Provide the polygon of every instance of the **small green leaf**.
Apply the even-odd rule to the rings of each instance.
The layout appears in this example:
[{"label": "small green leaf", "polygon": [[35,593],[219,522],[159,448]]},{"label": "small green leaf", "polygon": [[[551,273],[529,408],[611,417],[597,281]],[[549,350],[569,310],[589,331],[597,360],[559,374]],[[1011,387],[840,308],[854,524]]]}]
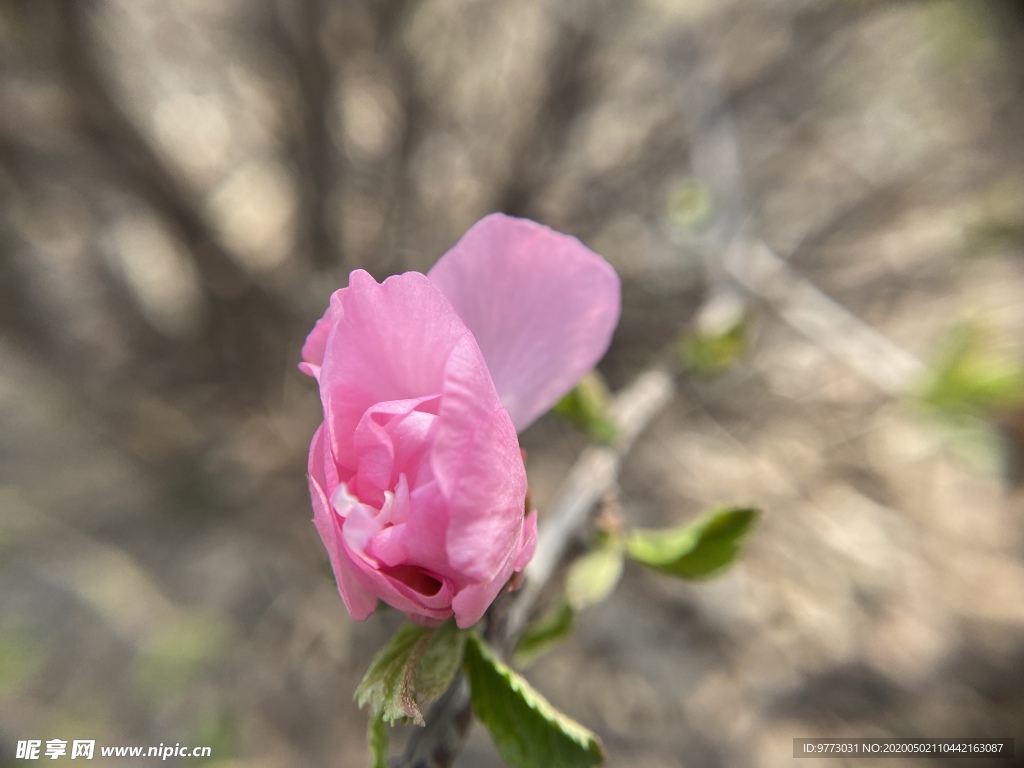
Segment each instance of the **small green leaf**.
[{"label": "small green leaf", "polygon": [[513,657],[516,665],[522,667],[529,666],[534,660],[567,637],[573,628],[575,612],[567,600],[563,599],[549,611],[543,615],[528,627],[516,645]]},{"label": "small green leaf", "polygon": [[409,718],[420,725],[424,724],[421,708],[426,706],[446,690],[460,665],[466,634],[458,630],[453,621],[449,620],[439,628],[431,629],[411,624],[403,625],[387,645],[376,655],[354,695],[361,709],[369,705],[371,717],[379,717],[392,726],[398,719]]},{"label": "small green leaf", "polygon": [[579,610],[602,601],[614,590],[621,576],[624,559],[620,537],[605,536],[595,549],[575,561],[568,571],[566,583],[566,599],[573,609]]},{"label": "small green leaf", "polygon": [[606,384],[596,371],[591,371],[579,384],[559,401],[553,408],[554,412],[566,420],[585,429],[593,440],[606,443],[613,441],[617,434],[617,428],[608,415],[608,409],[611,397]]},{"label": "small green leaf", "polygon": [[382,718],[371,715],[368,724],[367,739],[371,760],[371,768],[388,768],[388,759],[389,735],[386,724]]},{"label": "small green leaf", "polygon": [[1001,358],[986,348],[992,345],[985,339],[983,329],[977,326],[964,324],[953,331],[935,363],[932,375],[919,396],[924,403],[949,417],[975,416],[985,418],[1001,410],[1024,405],[1024,365],[1017,361]]},{"label": "small green leaf", "polygon": [[680,181],[673,185],[668,194],[667,207],[668,218],[672,225],[687,230],[697,229],[708,222],[713,212],[713,199],[709,188],[699,180],[691,178]]},{"label": "small green leaf", "polygon": [[520,676],[501,662],[490,648],[474,632],[466,645],[464,666],[470,683],[472,707],[477,716],[488,730],[500,755],[512,768],[589,768],[604,762],[603,750],[596,736],[584,727],[556,709]]},{"label": "small green leaf", "polygon": [[723,328],[699,329],[684,339],[681,349],[682,360],[688,371],[697,375],[712,375],[720,373],[734,364],[748,350],[750,343],[751,320],[749,315],[741,314],[729,325]]},{"label": "small green leaf", "polygon": [[686,579],[698,579],[711,575],[733,561],[738,553],[744,538],[748,534],[760,513],[752,508],[726,508],[713,511],[694,522],[674,529],[647,531],[635,531],[629,535],[626,546],[630,558],[660,572]]}]

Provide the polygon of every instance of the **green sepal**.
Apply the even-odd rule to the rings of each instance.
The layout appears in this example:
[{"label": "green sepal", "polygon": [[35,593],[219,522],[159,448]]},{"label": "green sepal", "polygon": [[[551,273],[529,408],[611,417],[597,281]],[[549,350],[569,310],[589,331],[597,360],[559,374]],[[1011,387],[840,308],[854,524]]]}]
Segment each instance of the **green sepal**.
[{"label": "green sepal", "polygon": [[604,755],[600,742],[593,733],[555,708],[522,677],[505,665],[476,634],[472,632],[466,644],[464,666],[470,685],[472,707],[477,717],[487,729],[499,754],[513,768],[588,768],[603,763]]},{"label": "green sepal", "polygon": [[467,634],[459,630],[452,619],[437,628],[428,628],[408,623],[402,626],[385,647],[375,656],[355,693],[355,698],[360,708],[369,706],[371,718],[378,717],[388,724],[407,718],[420,725],[424,725],[422,709],[441,695],[450,684],[461,662]]},{"label": "green sepal", "polygon": [[744,540],[761,513],[752,508],[722,508],[711,512],[691,523],[676,528],[663,530],[640,530],[632,532],[627,538],[626,551],[632,559],[659,572],[685,579],[698,579],[710,576],[731,563],[737,556]]}]

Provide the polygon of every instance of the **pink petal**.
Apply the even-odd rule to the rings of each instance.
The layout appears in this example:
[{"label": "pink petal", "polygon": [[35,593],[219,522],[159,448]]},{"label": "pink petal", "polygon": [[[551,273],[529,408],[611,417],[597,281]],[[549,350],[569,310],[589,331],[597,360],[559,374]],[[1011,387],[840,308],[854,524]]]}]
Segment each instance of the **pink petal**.
[{"label": "pink petal", "polygon": [[446,372],[432,460],[436,482],[448,504],[447,554],[451,568],[472,583],[493,579],[513,553],[520,537],[526,488],[526,473],[515,430],[507,413],[501,406],[480,352],[470,335],[452,351]]},{"label": "pink petal", "polygon": [[534,554],[537,542],[537,520],[538,514],[536,510],[532,510],[524,520],[523,533],[520,542],[520,548],[513,566],[514,572],[521,572],[531,560]]},{"label": "pink petal", "polygon": [[357,576],[354,568],[343,547],[340,522],[329,501],[325,485],[326,481],[323,470],[325,463],[325,450],[324,429],[322,425],[314,435],[309,456],[309,483],[314,511],[314,523],[328,553],[342,599],[355,620],[363,621],[376,609],[377,599],[363,584]]},{"label": "pink petal", "polygon": [[412,272],[392,277],[378,285],[366,271],[356,270],[350,277],[349,288],[336,294],[338,308],[325,350],[319,382],[329,440],[335,458],[342,467],[355,471],[357,464],[357,454],[351,438],[363,414],[372,406],[385,401],[415,399],[439,394],[443,383],[445,366],[451,351],[469,332],[440,290],[422,274]]},{"label": "pink petal", "polygon": [[500,564],[498,571],[492,579],[478,583],[468,585],[459,590],[452,600],[452,607],[456,620],[456,624],[461,628],[466,628],[476,623],[483,615],[499,593],[505,586],[513,571],[514,552],[510,552],[508,558]]},{"label": "pink petal", "polygon": [[436,398],[427,397],[407,400],[384,402],[371,407],[363,414],[353,436],[353,444],[358,457],[358,464],[353,491],[363,501],[379,508],[383,502],[385,492],[397,484],[399,475],[404,474],[415,482],[423,473],[431,430],[436,419]]},{"label": "pink petal", "polygon": [[[400,532],[389,534],[399,538],[405,563],[425,568],[436,573],[447,575],[455,580],[462,581],[462,576],[450,567],[446,540],[449,518],[448,505],[435,481],[413,490],[409,496],[410,509],[416,512],[408,514],[404,525],[394,526],[390,531],[400,528]],[[389,537],[379,537],[389,562],[394,563],[398,552],[398,541],[392,542]]]},{"label": "pink petal", "polygon": [[492,213],[473,226],[453,248],[441,258],[429,273],[430,280],[439,286],[473,334],[483,354],[500,397],[518,431],[522,431],[566,394],[604,355],[619,317],[621,302],[620,282],[613,268],[576,239],[527,220]]},{"label": "pink petal", "polygon": [[[451,605],[453,594],[452,584],[442,578],[436,578],[414,566],[401,566],[390,568],[375,565],[346,546],[345,549],[357,578],[370,591],[393,607],[410,614],[417,614],[437,619],[442,619],[452,615]],[[425,589],[425,582],[431,583],[431,588]]]},{"label": "pink petal", "polygon": [[336,313],[340,312],[341,296],[345,288],[335,292],[327,309],[322,317],[318,320],[313,329],[307,337],[302,349],[302,361],[298,367],[304,373],[318,379],[333,320]]},{"label": "pink petal", "polygon": [[518,552],[513,560],[509,559],[502,564],[494,578],[486,582],[466,586],[457,593],[451,602],[457,625],[461,628],[472,626],[481,618],[497,595],[506,584],[513,571],[517,572],[523,570],[533,556],[537,540],[537,513],[535,509],[525,519],[522,524]]}]

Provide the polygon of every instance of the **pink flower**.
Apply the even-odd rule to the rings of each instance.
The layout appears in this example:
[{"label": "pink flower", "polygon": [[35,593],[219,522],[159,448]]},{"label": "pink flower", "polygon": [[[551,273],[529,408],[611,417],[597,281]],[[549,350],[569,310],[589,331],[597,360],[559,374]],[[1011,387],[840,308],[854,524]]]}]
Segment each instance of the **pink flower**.
[{"label": "pink flower", "polygon": [[380,285],[362,269],[351,273],[349,286],[334,293],[327,311],[305,341],[301,369],[318,380],[325,420],[313,437],[308,463],[315,524],[327,549],[343,600],[355,619],[364,620],[382,600],[421,622],[432,623],[454,615],[460,628],[474,624],[481,617],[513,572],[524,569],[536,544],[536,511],[525,514],[526,475],[517,435],[565,394],[604,355],[620,313],[620,284],[614,269],[575,239],[526,220],[493,213],[479,222],[425,275],[411,272],[388,278]]}]

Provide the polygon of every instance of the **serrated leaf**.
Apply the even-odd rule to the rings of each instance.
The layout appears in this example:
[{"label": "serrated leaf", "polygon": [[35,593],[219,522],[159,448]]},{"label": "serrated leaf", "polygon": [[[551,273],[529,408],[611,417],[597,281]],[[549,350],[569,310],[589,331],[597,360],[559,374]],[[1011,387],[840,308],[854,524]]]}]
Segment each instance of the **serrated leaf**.
[{"label": "serrated leaf", "polygon": [[697,579],[709,576],[731,563],[737,555],[744,539],[751,529],[760,513],[753,508],[725,508],[713,511],[694,522],[677,528],[662,530],[634,531],[628,537],[626,547],[628,555],[636,561],[660,572],[686,579]]},{"label": "serrated leaf", "polygon": [[624,557],[620,541],[607,536],[607,540],[599,544],[595,549],[574,562],[568,572],[566,582],[566,599],[573,609],[580,610],[604,600],[614,589],[621,576]]},{"label": "serrated leaf", "polygon": [[409,623],[402,626],[388,644],[375,656],[355,693],[356,700],[360,708],[369,706],[371,717],[378,717],[390,725],[401,719],[408,718],[420,725],[424,725],[422,709],[442,694],[451,682],[460,664],[466,635],[450,620],[436,629],[426,628]]},{"label": "serrated leaf", "polygon": [[471,634],[466,645],[464,665],[470,684],[473,710],[489,732],[500,755],[512,768],[589,768],[604,762],[604,752],[597,737],[584,727],[556,709],[523,678],[501,662],[490,648],[475,634]]},{"label": "serrated leaf", "polygon": [[388,758],[389,738],[388,727],[382,718],[371,715],[368,723],[367,740],[371,761],[371,768],[388,768]]},{"label": "serrated leaf", "polygon": [[583,379],[552,408],[556,414],[568,421],[585,429],[590,437],[597,442],[611,442],[617,436],[617,428],[609,416],[608,409],[611,398],[606,383],[596,371],[592,371]]},{"label": "serrated leaf", "polygon": [[516,665],[522,667],[529,666],[535,659],[566,638],[570,633],[574,624],[575,613],[571,605],[564,599],[528,627],[517,644],[513,654]]}]

